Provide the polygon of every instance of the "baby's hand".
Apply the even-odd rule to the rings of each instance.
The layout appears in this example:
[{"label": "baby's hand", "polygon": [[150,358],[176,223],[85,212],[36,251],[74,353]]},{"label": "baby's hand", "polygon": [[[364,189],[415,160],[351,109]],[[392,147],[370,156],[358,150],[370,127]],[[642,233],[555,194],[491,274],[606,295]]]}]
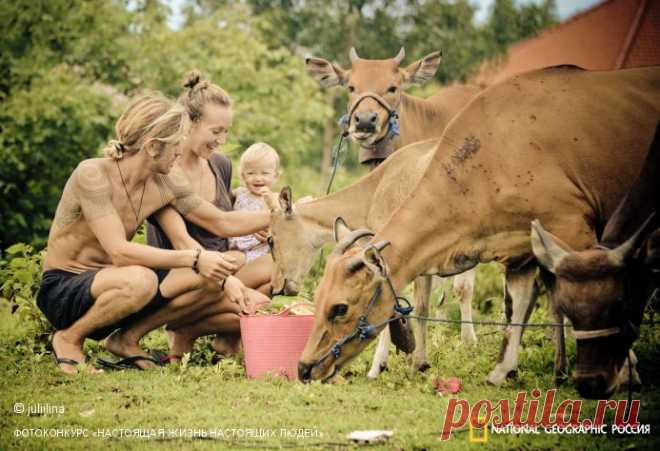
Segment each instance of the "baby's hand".
[{"label": "baby's hand", "polygon": [[280,210],[278,195],[272,192],[268,188],[264,188],[260,193],[265,204],[271,211],[275,212]]}]

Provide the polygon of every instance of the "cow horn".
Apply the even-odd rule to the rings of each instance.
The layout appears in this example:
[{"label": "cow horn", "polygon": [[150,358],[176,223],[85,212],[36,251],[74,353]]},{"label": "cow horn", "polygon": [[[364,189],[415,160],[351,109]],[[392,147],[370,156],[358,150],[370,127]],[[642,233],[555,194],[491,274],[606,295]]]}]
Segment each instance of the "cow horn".
[{"label": "cow horn", "polygon": [[397,64],[399,66],[405,57],[405,50],[402,46],[399,52],[395,57],[394,60]]},{"label": "cow horn", "polygon": [[383,240],[373,245],[373,247],[377,249],[379,252],[383,250],[383,249],[391,244],[389,241],[385,240]]},{"label": "cow horn", "polygon": [[359,229],[352,232],[342,240],[338,242],[333,252],[334,255],[341,255],[358,240],[366,236],[372,236],[375,234],[373,232],[367,229]]},{"label": "cow horn", "polygon": [[355,48],[356,47],[351,47],[350,51],[349,52],[349,58],[351,62],[352,63],[353,63],[360,58],[359,57]]},{"label": "cow horn", "polygon": [[609,260],[618,267],[623,267],[628,259],[632,256],[641,245],[647,234],[647,231],[651,222],[655,215],[653,212],[634,234],[626,241],[614,249],[608,252]]}]

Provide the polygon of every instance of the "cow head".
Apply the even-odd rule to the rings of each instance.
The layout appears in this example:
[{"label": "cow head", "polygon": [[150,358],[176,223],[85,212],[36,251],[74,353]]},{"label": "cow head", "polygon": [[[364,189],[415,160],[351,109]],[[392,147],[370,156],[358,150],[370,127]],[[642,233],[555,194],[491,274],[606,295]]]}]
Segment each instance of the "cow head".
[{"label": "cow head", "polygon": [[[269,244],[274,263],[271,278],[273,294],[283,294],[288,296],[297,294],[305,276],[312,266],[315,257],[323,242],[316,230],[305,224],[297,213],[292,200],[292,193],[290,187],[286,186],[281,191],[277,202],[268,201],[268,206],[271,213]],[[305,198],[298,201],[304,202]]]},{"label": "cow head", "polygon": [[540,265],[554,275],[552,294],[555,307],[571,320],[577,340],[577,365],[573,376],[579,393],[586,398],[607,398],[618,388],[618,376],[635,338],[635,330],[639,327],[645,301],[633,293],[630,278],[633,271],[631,260],[643,241],[650,218],[633,236],[613,250],[599,247],[578,252],[572,250],[565,244],[544,229],[538,220],[532,222],[531,241],[533,251]]},{"label": "cow head", "polygon": [[378,290],[379,294],[368,313],[368,324],[373,325],[381,324],[393,315],[394,299],[384,284],[387,272],[387,267],[380,254],[381,250],[390,243],[384,242],[363,246],[356,244],[359,239],[374,235],[366,229],[350,231],[339,222],[336,232],[339,241],[334,251],[328,258],[324,274],[315,293],[316,309],[314,327],[299,361],[299,377],[302,381],[317,380],[325,380],[331,377],[344,365],[363,350],[385,325],[380,325],[367,337],[356,336],[341,345],[339,356],[332,352],[334,346],[341,340],[357,331],[360,317],[367,314],[369,304]]},{"label": "cow head", "polygon": [[345,69],[324,59],[311,57],[306,59],[306,71],[324,87],[343,86],[348,90],[349,96],[347,126],[352,140],[362,146],[368,147],[383,139],[389,132],[390,112],[398,110],[401,101],[402,91],[409,84],[422,84],[433,78],[441,59],[441,52],[434,52],[404,68],[399,67],[405,56],[403,47],[395,58],[383,60],[371,60],[360,58],[353,47],[349,54],[352,68]]}]

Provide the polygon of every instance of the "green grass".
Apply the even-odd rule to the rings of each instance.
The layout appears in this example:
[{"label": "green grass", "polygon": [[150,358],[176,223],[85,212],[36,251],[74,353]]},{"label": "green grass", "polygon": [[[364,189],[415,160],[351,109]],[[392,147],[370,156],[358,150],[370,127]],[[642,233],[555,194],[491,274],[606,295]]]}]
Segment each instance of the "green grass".
[{"label": "green grass", "polygon": [[[447,443],[439,439],[449,397],[436,395],[432,381],[438,377],[458,376],[463,382],[463,391],[455,396],[473,403],[480,399],[514,399],[517,392],[551,388],[553,349],[550,330],[536,329],[526,331],[517,377],[498,389],[484,383],[499,353],[501,334],[496,327],[477,327],[479,344],[471,349],[460,344],[457,326],[432,326],[428,340],[431,369],[425,374],[412,372],[405,356],[398,354],[391,356],[390,369],[374,382],[365,378],[373,350],[372,346],[344,370],[343,380],[336,384],[303,384],[275,379],[264,381],[246,380],[241,362],[231,359],[211,366],[208,340],[202,340],[186,365],[146,372],[124,371],[95,376],[79,375],[69,377],[58,372],[50,355],[33,352],[25,346],[25,324],[19,324],[7,309],[1,309],[0,317],[0,449],[181,449],[248,449],[252,448],[351,449],[355,446],[345,438],[350,431],[368,429],[389,429],[395,431],[392,439],[376,449],[558,449],[659,449],[658,428],[660,421],[660,396],[657,379],[660,353],[660,334],[657,329],[643,326],[641,339],[635,345],[644,387],[636,397],[641,398],[640,423],[651,424],[652,435],[641,436],[539,435],[490,435],[487,445],[469,443],[467,430],[457,431]],[[132,437],[99,438],[90,436],[99,430],[128,429],[158,430],[162,428],[208,430],[242,428],[274,430],[274,435],[265,439],[240,437],[217,439],[143,439]],[[502,314],[499,272],[492,266],[480,268],[477,280],[476,318],[500,319]],[[16,438],[16,429],[80,428],[88,430],[89,438]],[[32,416],[14,413],[15,403],[64,406],[64,414]],[[156,331],[143,344],[150,348],[164,348],[165,341],[162,332]],[[569,381],[559,390],[559,400],[580,398]],[[305,438],[279,434],[282,428],[289,430],[307,428],[313,436]],[[549,316],[543,305],[534,311],[531,321],[549,321]],[[448,299],[446,308],[448,318],[458,318],[458,307]],[[596,401],[584,401],[582,418],[594,413]],[[86,349],[94,356],[103,351],[99,345],[89,342]],[[569,355],[572,363],[575,357],[575,343],[569,338]],[[624,399],[627,395],[621,392],[616,398]]]}]

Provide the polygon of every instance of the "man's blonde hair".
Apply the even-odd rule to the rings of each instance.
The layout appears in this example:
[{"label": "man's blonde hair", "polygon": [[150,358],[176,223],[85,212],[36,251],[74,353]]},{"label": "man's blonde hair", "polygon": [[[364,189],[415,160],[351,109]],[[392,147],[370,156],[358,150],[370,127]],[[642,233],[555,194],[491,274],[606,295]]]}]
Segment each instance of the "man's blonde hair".
[{"label": "man's blonde hair", "polygon": [[272,158],[275,164],[276,175],[278,175],[280,171],[280,159],[276,150],[268,144],[261,142],[251,144],[240,157],[239,166],[239,171],[242,175],[245,165],[250,162],[254,162],[262,159],[268,157]]},{"label": "man's blonde hair", "polygon": [[155,140],[162,143],[179,143],[185,134],[187,121],[185,108],[160,94],[154,93],[139,96],[133,99],[119,118],[115,126],[116,139],[110,140],[103,150],[105,155],[116,160],[122,159],[125,154],[135,154],[142,150],[145,145]]}]

